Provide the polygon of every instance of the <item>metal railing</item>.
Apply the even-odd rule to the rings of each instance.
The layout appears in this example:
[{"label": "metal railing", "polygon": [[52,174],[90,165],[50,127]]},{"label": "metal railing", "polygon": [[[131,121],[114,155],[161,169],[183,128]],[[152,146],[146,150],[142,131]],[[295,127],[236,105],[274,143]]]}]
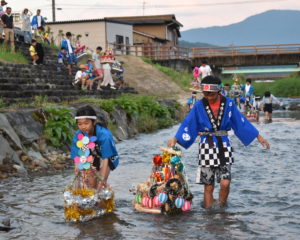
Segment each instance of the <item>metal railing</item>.
[{"label": "metal railing", "polygon": [[176,46],[167,46],[163,44],[146,44],[136,45],[114,44],[109,44],[109,46],[113,51],[114,55],[130,55],[150,58],[156,60],[179,59],[187,59],[196,58],[225,56],[247,56],[268,55],[291,54],[300,54],[300,44],[287,44],[265,45],[232,46],[226,47],[202,47],[192,48]]},{"label": "metal railing", "polygon": [[273,54],[271,55],[282,54],[293,54],[300,53],[300,44],[279,44],[275,45],[256,45],[240,46],[218,47],[204,47],[192,48],[192,58],[206,57],[225,56],[231,56],[254,55],[252,56],[261,55],[268,55]]}]

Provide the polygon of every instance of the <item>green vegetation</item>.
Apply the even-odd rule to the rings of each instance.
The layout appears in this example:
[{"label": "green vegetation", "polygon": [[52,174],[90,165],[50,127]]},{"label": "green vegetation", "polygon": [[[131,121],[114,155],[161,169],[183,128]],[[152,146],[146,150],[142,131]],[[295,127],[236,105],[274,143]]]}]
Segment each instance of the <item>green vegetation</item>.
[{"label": "green vegetation", "polygon": [[80,102],[96,104],[101,108],[109,113],[111,113],[115,110],[117,106],[126,112],[127,116],[130,118],[137,117],[138,120],[137,125],[139,132],[147,133],[159,129],[165,128],[171,126],[175,121],[175,113],[178,108],[180,108],[180,104],[175,104],[171,107],[166,107],[161,105],[152,97],[145,95],[139,95],[127,94],[114,99],[101,99],[89,98],[81,99]]},{"label": "green vegetation", "polygon": [[75,121],[72,115],[72,111],[69,109],[64,107],[60,108],[54,107],[48,107],[44,109],[46,113],[45,115],[46,119],[45,125],[44,132],[46,138],[50,143],[52,145],[55,147],[60,147],[64,145],[62,144],[69,144],[72,140],[73,135],[72,132],[75,126]]},{"label": "green vegetation", "polygon": [[[269,91],[274,95],[278,97],[300,97],[300,76],[296,74],[292,74],[291,76],[277,80],[273,82],[257,82],[253,81],[254,91],[255,95],[262,96],[264,95],[265,91]],[[231,85],[233,84],[233,80],[228,78],[224,79],[222,79],[223,84],[227,83]],[[245,81],[241,81],[242,85]]]},{"label": "green vegetation", "polygon": [[149,64],[150,64],[165,74],[170,77],[172,81],[173,81],[178,85],[182,87],[182,88],[186,90],[188,89],[190,85],[189,85],[192,79],[192,77],[191,73],[185,72],[178,72],[168,67],[165,67],[158,64],[153,63],[151,59],[143,57],[142,56],[143,61]]},{"label": "green vegetation", "polygon": [[5,104],[4,100],[0,97],[0,109],[4,108]]},{"label": "green vegetation", "polygon": [[27,64],[28,62],[28,61],[21,53],[17,51],[14,53],[12,52],[7,48],[2,45],[1,47],[0,45],[0,61],[16,63],[23,64]]}]

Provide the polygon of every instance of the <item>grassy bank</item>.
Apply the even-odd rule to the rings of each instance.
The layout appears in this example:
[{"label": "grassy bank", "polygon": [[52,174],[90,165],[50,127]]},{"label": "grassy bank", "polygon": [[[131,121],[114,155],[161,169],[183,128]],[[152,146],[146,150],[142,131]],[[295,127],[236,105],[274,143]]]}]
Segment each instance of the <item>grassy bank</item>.
[{"label": "grassy bank", "polygon": [[[265,91],[269,91],[274,95],[278,97],[300,97],[300,76],[292,74],[291,76],[277,80],[273,82],[253,82],[254,90],[255,95],[262,96],[263,96]],[[233,79],[229,79],[225,78],[227,79],[222,79],[223,84],[227,83],[231,85],[233,84]]]},{"label": "grassy bank", "polygon": [[162,72],[171,78],[171,80],[181,87],[185,90],[186,90],[190,87],[190,83],[192,80],[192,76],[190,73],[186,72],[178,72],[168,67],[165,67],[158,64],[153,63],[149,58],[142,57],[143,61],[144,61],[149,64],[150,64],[160,71]]},{"label": "grassy bank", "polygon": [[18,51],[14,53],[12,52],[7,48],[2,45],[1,47],[0,45],[0,61],[16,63],[23,64],[27,64],[28,62],[28,60],[19,52]]}]

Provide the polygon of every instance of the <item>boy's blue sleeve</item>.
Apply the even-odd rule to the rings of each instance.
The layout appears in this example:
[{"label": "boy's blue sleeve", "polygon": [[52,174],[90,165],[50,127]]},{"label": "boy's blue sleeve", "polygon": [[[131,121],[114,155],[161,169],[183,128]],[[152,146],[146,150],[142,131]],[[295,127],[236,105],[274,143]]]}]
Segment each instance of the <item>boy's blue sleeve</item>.
[{"label": "boy's blue sleeve", "polygon": [[118,155],[113,137],[111,133],[108,129],[102,128],[101,134],[100,132],[97,132],[98,143],[101,147],[101,154],[102,158],[108,158],[113,157]]},{"label": "boy's blue sleeve", "polygon": [[231,124],[235,134],[245,146],[247,146],[258,136],[259,132],[247,119],[244,115],[240,113],[235,104],[232,104],[231,111]]},{"label": "boy's blue sleeve", "polygon": [[195,105],[190,112],[183,121],[178,130],[175,136],[179,144],[185,148],[188,148],[193,144],[197,137],[200,129],[200,125],[199,116],[200,112],[199,105],[203,103],[200,101],[195,104]]}]

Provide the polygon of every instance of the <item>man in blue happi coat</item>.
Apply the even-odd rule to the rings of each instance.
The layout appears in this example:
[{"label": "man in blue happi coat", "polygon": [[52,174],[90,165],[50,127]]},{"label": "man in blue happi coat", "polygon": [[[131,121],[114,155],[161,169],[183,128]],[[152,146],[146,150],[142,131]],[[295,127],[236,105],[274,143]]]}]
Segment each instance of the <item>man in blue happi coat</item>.
[{"label": "man in blue happi coat", "polygon": [[207,76],[202,81],[201,86],[204,95],[203,99],[197,102],[182,123],[174,137],[168,141],[168,146],[173,147],[177,143],[185,148],[189,148],[195,141],[198,135],[200,135],[199,148],[199,165],[197,175],[196,183],[204,184],[204,207],[209,208],[214,204],[213,195],[215,180],[220,184],[219,201],[220,207],[226,204],[230,189],[231,173],[231,165],[234,160],[232,154],[233,151],[228,136],[228,131],[233,129],[235,134],[245,146],[248,146],[256,137],[263,147],[270,148],[269,143],[261,136],[256,128],[240,113],[232,99],[222,96],[220,92],[221,82],[217,77],[211,76]]}]

